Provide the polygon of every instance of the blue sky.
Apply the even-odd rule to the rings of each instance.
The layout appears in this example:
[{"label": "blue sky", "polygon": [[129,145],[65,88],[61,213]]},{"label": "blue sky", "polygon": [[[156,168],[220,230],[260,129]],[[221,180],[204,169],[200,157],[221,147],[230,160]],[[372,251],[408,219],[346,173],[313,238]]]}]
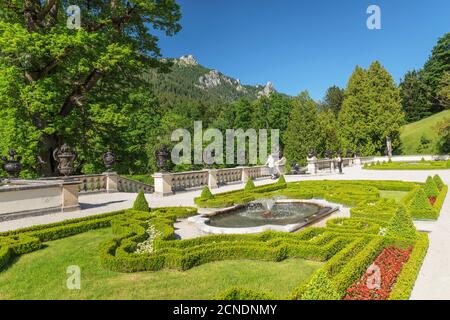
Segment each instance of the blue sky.
[{"label": "blue sky", "polygon": [[[326,89],[333,84],[344,87],[356,64],[366,67],[374,60],[379,60],[398,82],[407,70],[422,67],[439,37],[450,30],[450,0],[390,0],[386,1],[334,0],[178,0],[183,16],[181,23],[183,29],[173,37],[160,37],[160,45],[164,57],[178,57],[184,54],[193,54],[202,65],[219,70],[225,74],[240,79],[243,84],[264,84],[271,80],[277,90],[294,96],[304,90],[308,90],[314,99],[321,99]],[[370,4],[380,5],[382,30],[369,30],[366,26],[367,15],[366,10]]]}]

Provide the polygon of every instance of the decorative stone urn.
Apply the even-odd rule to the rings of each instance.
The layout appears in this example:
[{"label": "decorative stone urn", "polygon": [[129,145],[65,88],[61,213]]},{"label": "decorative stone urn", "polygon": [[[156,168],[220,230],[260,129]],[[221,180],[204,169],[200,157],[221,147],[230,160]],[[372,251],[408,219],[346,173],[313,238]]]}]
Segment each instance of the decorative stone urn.
[{"label": "decorative stone urn", "polygon": [[161,146],[155,153],[156,158],[157,162],[157,166],[160,172],[166,172],[167,170],[167,162],[169,155],[169,151],[168,151],[166,146],[165,145],[161,145]]},{"label": "decorative stone urn", "polygon": [[76,154],[71,148],[68,144],[63,144],[60,148],[56,148],[53,153],[53,157],[58,164],[58,171],[63,175],[67,177],[68,176],[73,172],[74,166],[74,160],[75,160],[77,156]]},{"label": "decorative stone urn", "polygon": [[315,157],[315,152],[313,148],[309,148],[308,150],[308,154],[307,155],[308,159],[316,158]]},{"label": "decorative stone urn", "polygon": [[116,159],[116,155],[111,151],[107,151],[103,156],[103,161],[105,166],[107,170],[107,172],[111,172],[114,162],[115,164]]},{"label": "decorative stone urn", "polygon": [[8,150],[9,159],[5,156],[2,157],[3,163],[4,161],[3,168],[8,174],[9,178],[17,178],[21,170],[21,166],[20,161],[22,160],[22,156],[16,156],[17,154],[15,150],[13,149]]}]

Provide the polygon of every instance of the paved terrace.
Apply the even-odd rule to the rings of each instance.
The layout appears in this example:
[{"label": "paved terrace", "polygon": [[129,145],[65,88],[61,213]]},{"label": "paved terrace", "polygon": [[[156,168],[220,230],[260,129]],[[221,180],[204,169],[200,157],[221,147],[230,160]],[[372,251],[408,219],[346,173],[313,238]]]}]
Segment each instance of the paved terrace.
[{"label": "paved terrace", "polygon": [[[450,240],[450,196],[448,194],[437,222],[424,222],[416,221],[416,225],[419,230],[430,232],[430,247],[410,299],[450,299],[450,251],[448,247]],[[35,225],[44,224],[119,210],[132,207],[136,194],[132,193],[115,193],[111,194],[102,194],[80,195],[81,210],[76,212],[51,214],[0,223],[0,231],[12,230]],[[424,182],[429,174],[439,174],[445,183],[450,185],[450,170],[414,171],[408,171],[404,170],[394,171],[389,170],[385,171],[365,170],[359,167],[344,168],[344,174],[324,174],[313,176],[286,176],[287,182],[306,180],[398,180]],[[194,206],[193,199],[200,195],[201,189],[177,194],[162,198],[152,194],[146,195],[151,207],[176,206]],[[242,184],[233,184],[214,189],[213,194],[242,188]],[[274,182],[269,179],[255,181],[255,185],[262,185]]]}]

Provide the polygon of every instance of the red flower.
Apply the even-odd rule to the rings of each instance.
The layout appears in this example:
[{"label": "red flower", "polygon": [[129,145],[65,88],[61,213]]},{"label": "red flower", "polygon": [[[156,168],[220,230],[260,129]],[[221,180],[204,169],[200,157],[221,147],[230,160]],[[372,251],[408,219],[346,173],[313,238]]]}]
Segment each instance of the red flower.
[{"label": "red flower", "polygon": [[347,289],[347,293],[343,300],[384,300],[388,298],[390,293],[405,262],[408,261],[412,248],[402,249],[391,246],[383,249],[374,262],[367,270],[366,272],[357,282]]}]

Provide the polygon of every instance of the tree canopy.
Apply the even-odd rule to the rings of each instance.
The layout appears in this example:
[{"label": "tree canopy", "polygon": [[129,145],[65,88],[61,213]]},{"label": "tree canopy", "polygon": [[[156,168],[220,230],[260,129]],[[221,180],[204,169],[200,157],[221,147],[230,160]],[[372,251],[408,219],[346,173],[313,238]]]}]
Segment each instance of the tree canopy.
[{"label": "tree canopy", "polygon": [[399,147],[399,130],[404,121],[404,114],[401,107],[399,91],[391,76],[382,66],[379,62],[373,62],[367,70],[357,67],[351,76],[345,90],[345,97],[341,111],[339,115],[339,128],[343,147],[353,150],[360,149],[362,155],[377,155],[385,153],[386,137],[391,137],[393,148]]},{"label": "tree canopy", "polygon": [[[68,142],[79,151],[79,164],[95,166],[100,154],[108,149],[119,151],[131,167],[135,155],[132,150],[122,147],[131,145],[138,140],[136,135],[145,135],[139,122],[146,117],[147,125],[155,115],[154,104],[150,96],[145,96],[145,83],[140,76],[144,70],[154,68],[164,71],[168,70],[169,64],[159,59],[158,38],[151,33],[152,29],[162,30],[169,36],[179,31],[180,9],[174,0],[158,1],[138,0],[122,1],[118,0],[104,1],[63,1],[49,0],[44,2],[37,0],[2,0],[0,15],[0,100],[2,107],[0,118],[0,127],[5,138],[0,143],[1,150],[14,146],[25,156],[24,161],[27,168],[40,167],[41,174],[48,175],[55,173],[55,164],[51,157],[52,151],[64,142]],[[68,5],[76,5],[80,8],[81,29],[68,29],[66,11]],[[138,150],[140,144],[132,146]]]}]

